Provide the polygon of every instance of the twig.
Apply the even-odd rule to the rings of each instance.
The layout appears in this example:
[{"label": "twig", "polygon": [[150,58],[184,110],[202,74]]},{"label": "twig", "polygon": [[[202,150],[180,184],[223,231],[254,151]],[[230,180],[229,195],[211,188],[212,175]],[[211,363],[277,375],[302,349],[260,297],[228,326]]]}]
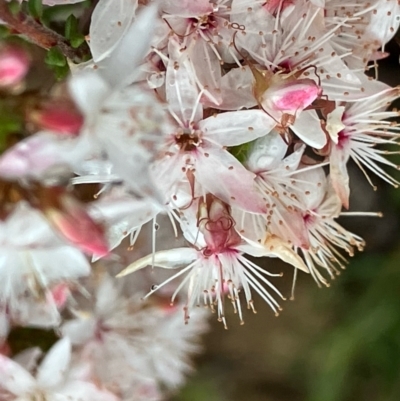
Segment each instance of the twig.
[{"label": "twig", "polygon": [[73,61],[80,62],[86,56],[90,54],[87,45],[85,43],[77,48],[73,48],[64,37],[50,29],[42,25],[37,21],[21,12],[18,12],[15,16],[11,12],[8,3],[4,0],[0,0],[0,19],[10,28],[17,33],[23,35],[31,42],[47,50],[57,45],[64,55],[64,56]]}]

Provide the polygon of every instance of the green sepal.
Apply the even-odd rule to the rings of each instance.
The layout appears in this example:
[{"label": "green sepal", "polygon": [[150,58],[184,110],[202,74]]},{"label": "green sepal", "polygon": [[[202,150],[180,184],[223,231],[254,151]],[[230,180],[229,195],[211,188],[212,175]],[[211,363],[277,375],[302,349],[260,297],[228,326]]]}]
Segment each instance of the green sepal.
[{"label": "green sepal", "polygon": [[36,19],[40,19],[42,15],[43,11],[43,9],[42,0],[28,0],[28,11],[31,16]]},{"label": "green sepal", "polygon": [[65,56],[62,53],[60,49],[56,46],[51,48],[50,48],[47,53],[45,59],[45,63],[50,66],[52,66],[63,67],[67,65],[67,61]]}]

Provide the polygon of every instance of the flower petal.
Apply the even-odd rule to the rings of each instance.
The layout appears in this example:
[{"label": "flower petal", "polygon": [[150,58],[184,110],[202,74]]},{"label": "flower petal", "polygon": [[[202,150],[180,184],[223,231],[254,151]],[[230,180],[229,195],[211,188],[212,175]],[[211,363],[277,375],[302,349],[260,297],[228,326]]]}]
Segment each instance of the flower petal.
[{"label": "flower petal", "polygon": [[17,397],[33,390],[36,385],[34,378],[21,366],[17,363],[10,359],[0,354],[0,388],[2,388],[17,396]]},{"label": "flower petal", "polygon": [[327,141],[327,137],[325,133],[321,127],[321,123],[315,110],[308,110],[304,111],[297,116],[295,121],[291,128],[297,136],[301,139],[308,145],[314,148],[318,149],[322,149],[326,145]]},{"label": "flower petal", "polygon": [[198,152],[196,165],[195,176],[203,188],[226,203],[247,211],[254,213],[266,213],[266,208],[260,193],[256,189],[254,181],[255,175],[249,171],[236,159],[231,154],[225,150],[216,146],[208,145],[204,143],[202,148]]},{"label": "flower petal", "polygon": [[92,14],[89,34],[90,36],[90,48],[94,61],[98,62],[111,54],[123,36],[129,28],[135,16],[136,9],[138,4],[137,0],[127,2],[123,0],[99,0]]},{"label": "flower petal", "polygon": [[69,367],[71,355],[71,341],[67,337],[58,341],[50,350],[42,362],[38,370],[37,377],[38,384],[46,388],[54,387],[62,383],[62,381]]},{"label": "flower petal", "polygon": [[209,139],[223,146],[235,146],[252,141],[267,134],[276,126],[276,122],[264,112],[260,110],[245,110],[243,111],[238,111],[222,113],[208,118],[199,122],[199,127]]},{"label": "flower petal", "polygon": [[156,252],[154,255],[151,254],[144,257],[131,264],[117,275],[116,277],[122,277],[139,270],[145,267],[153,264],[155,266],[167,269],[175,269],[181,267],[186,264],[188,264],[197,259],[198,255],[198,251],[192,248],[183,247],[169,250]]}]

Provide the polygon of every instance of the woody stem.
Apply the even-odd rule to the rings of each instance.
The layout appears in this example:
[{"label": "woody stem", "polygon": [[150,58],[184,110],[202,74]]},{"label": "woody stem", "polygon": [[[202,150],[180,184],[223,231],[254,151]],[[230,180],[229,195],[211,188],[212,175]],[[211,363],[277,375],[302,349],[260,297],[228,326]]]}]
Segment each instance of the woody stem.
[{"label": "woody stem", "polygon": [[29,16],[21,12],[16,13],[15,15],[10,11],[8,3],[4,0],[0,0],[0,19],[13,31],[26,37],[31,42],[47,50],[57,45],[64,55],[64,56],[73,61],[77,62],[82,61],[83,57],[89,53],[87,45],[85,44],[76,49],[73,48],[63,36],[44,26]]}]

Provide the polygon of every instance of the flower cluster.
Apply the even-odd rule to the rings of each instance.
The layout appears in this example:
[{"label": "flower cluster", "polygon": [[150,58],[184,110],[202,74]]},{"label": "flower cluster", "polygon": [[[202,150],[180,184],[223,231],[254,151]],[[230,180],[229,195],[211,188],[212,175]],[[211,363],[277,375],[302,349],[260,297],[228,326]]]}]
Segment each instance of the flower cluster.
[{"label": "flower cluster", "polygon": [[[197,336],[205,331],[205,315],[196,309],[201,304],[212,310],[226,327],[225,304],[228,299],[242,324],[244,307],[255,312],[253,297],[256,292],[278,315],[284,295],[276,288],[280,275],[267,271],[268,257],[278,258],[295,268],[295,281],[298,270],[311,275],[318,285],[326,285],[346,265],[346,256],[364,248],[364,240],[336,222],[343,209],[348,209],[350,190],[347,164],[351,158],[374,188],[372,173],[395,187],[399,183],[387,173],[384,166],[399,167],[385,157],[398,142],[397,111],[387,109],[400,91],[372,78],[376,61],[386,56],[385,47],[400,25],[400,3],[396,0],[181,0],[99,0],[94,9],[86,38],[92,58],[78,65],[70,60],[71,76],[29,117],[38,130],[0,155],[1,198],[0,243],[0,339],[6,340],[10,326],[21,325],[58,328],[62,336],[37,368],[38,350],[27,351],[13,360],[0,356],[0,398],[8,400],[42,399],[101,400],[161,400],[161,389],[178,386],[189,367],[188,356],[197,350]],[[9,86],[23,79],[29,64],[28,57],[7,49],[0,51],[0,82]],[[91,269],[87,254],[96,265],[109,266],[110,274]],[[46,6],[80,2],[76,0],[47,0]],[[88,191],[96,187],[90,202],[81,200]],[[166,276],[162,269],[177,271]]]}]

